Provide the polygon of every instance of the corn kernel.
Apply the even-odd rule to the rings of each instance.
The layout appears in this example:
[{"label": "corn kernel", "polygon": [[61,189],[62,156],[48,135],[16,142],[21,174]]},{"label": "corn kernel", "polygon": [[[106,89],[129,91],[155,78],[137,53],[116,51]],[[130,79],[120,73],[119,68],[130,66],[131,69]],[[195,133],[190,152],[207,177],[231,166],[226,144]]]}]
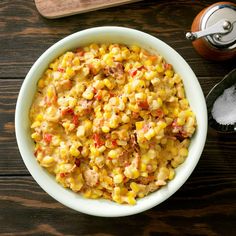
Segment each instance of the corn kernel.
[{"label": "corn kernel", "polygon": [[37,132],[35,132],[31,134],[31,138],[35,140],[35,141],[39,141],[41,138],[40,134]]},{"label": "corn kernel", "polygon": [[184,157],[186,157],[188,154],[188,150],[186,148],[182,148],[179,150],[179,154]]},{"label": "corn kernel", "polygon": [[148,59],[149,60],[145,60],[144,63],[145,66],[151,66],[152,64],[152,60]]},{"label": "corn kernel", "polygon": [[109,89],[113,89],[113,86],[110,80],[108,79],[104,79],[103,81],[105,86]]},{"label": "corn kernel", "polygon": [[76,157],[79,156],[80,152],[78,149],[79,148],[75,145],[71,145],[69,152],[71,155]]},{"label": "corn kernel", "polygon": [[182,126],[185,124],[185,118],[181,117],[182,118],[178,117],[177,120],[177,125]]},{"label": "corn kernel", "polygon": [[123,123],[129,123],[130,121],[130,119],[128,115],[124,114],[123,114],[121,119]]},{"label": "corn kernel", "polygon": [[140,47],[136,45],[132,45],[130,48],[130,50],[134,51],[135,53],[139,53],[141,49],[140,48]]},{"label": "corn kernel", "polygon": [[102,130],[104,133],[108,133],[110,130],[111,129],[107,126],[102,126]]},{"label": "corn kernel", "polygon": [[143,154],[141,157],[141,162],[144,164],[149,164],[150,160],[150,158],[147,154]]},{"label": "corn kernel", "polygon": [[166,70],[165,73],[165,75],[169,78],[173,77],[174,73],[173,70]]},{"label": "corn kernel", "polygon": [[82,94],[83,98],[87,99],[88,100],[92,100],[94,95],[95,94],[91,91],[84,90],[86,91]]},{"label": "corn kernel", "polygon": [[111,118],[109,122],[109,124],[110,128],[116,128],[119,124],[119,120],[118,116],[115,116]]},{"label": "corn kernel", "polygon": [[38,82],[38,86],[40,89],[44,88],[45,84],[45,81],[42,79],[41,78]]},{"label": "corn kernel", "polygon": [[157,154],[155,150],[154,149],[150,149],[147,153],[146,156],[147,154],[148,158],[152,159],[156,158]]},{"label": "corn kernel", "polygon": [[51,156],[45,156],[41,162],[41,165],[45,167],[49,167],[53,165],[54,161],[54,158]]},{"label": "corn kernel", "polygon": [[139,122],[135,122],[136,130],[141,130],[144,126],[144,121],[137,121]]},{"label": "corn kernel", "polygon": [[110,150],[108,154],[109,157],[113,159],[118,157],[119,155],[119,153],[115,150]]},{"label": "corn kernel", "polygon": [[42,114],[38,114],[35,119],[37,121],[41,121],[39,122],[43,121],[43,115]]},{"label": "corn kernel", "polygon": [[40,126],[41,124],[41,122],[39,121],[35,121],[31,126],[31,128],[35,128]]},{"label": "corn kernel", "polygon": [[93,146],[91,146],[90,149],[91,154],[95,156],[99,156],[100,154],[99,150],[97,149]]},{"label": "corn kernel", "polygon": [[128,204],[133,205],[137,204],[136,203],[136,201],[134,197],[132,196],[128,196],[127,199]]},{"label": "corn kernel", "polygon": [[173,170],[171,167],[169,174],[169,180],[172,180],[174,178],[175,174],[174,168]]},{"label": "corn kernel", "polygon": [[136,193],[138,193],[140,189],[140,187],[138,186],[139,185],[134,182],[131,182],[130,186],[132,190]]},{"label": "corn kernel", "polygon": [[147,165],[145,163],[141,163],[140,166],[140,170],[143,172],[147,171],[146,170]]},{"label": "corn kernel", "polygon": [[158,64],[156,68],[157,72],[160,73],[164,72],[164,68],[163,68],[162,64]]},{"label": "corn kernel", "polygon": [[77,133],[76,133],[78,137],[83,137],[85,134],[85,127],[83,126],[78,126],[77,131]]},{"label": "corn kernel", "polygon": [[147,133],[144,134],[144,137],[148,140],[149,140],[156,135],[155,130],[152,128],[150,128]]},{"label": "corn kernel", "polygon": [[123,176],[120,174],[116,175],[113,177],[113,179],[114,183],[117,184],[121,183],[123,180]]}]

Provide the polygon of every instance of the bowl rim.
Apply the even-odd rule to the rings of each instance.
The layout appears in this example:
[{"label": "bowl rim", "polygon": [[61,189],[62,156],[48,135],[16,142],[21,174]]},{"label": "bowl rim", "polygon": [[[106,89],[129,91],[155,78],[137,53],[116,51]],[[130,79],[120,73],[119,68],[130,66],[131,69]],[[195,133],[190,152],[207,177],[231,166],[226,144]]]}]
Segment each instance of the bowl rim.
[{"label": "bowl rim", "polygon": [[[27,74],[22,84],[17,100],[15,114],[15,130],[17,142],[21,156],[28,170],[34,179],[40,186],[40,187],[57,201],[70,208],[83,213],[96,216],[109,217],[116,217],[132,215],[142,212],[154,207],[167,199],[171,196],[184,184],[191,174],[199,161],[201,155],[205,144],[207,133],[207,110],[204,96],[200,85],[194,73],[182,56],[167,44],[159,39],[151,35],[135,29],[125,27],[111,26],[102,26],[100,27],[95,27],[76,32],[58,41],[45,51],[35,62]],[[132,206],[126,205],[121,205],[105,200],[95,200],[76,198],[80,204],[75,205],[74,193],[70,194],[67,192],[71,190],[65,189],[60,186],[56,187],[56,190],[50,187],[50,180],[49,182],[49,186],[44,182],[49,180],[47,173],[45,173],[45,176],[40,175],[37,171],[43,171],[39,164],[35,172],[35,161],[31,160],[33,153],[27,146],[27,138],[24,134],[25,131],[24,122],[22,115],[24,111],[24,100],[28,98],[25,93],[29,88],[30,81],[38,67],[43,65],[45,58],[59,50],[59,48],[86,35],[90,35],[107,33],[111,34],[113,32],[118,32],[122,34],[133,34],[130,37],[136,36],[157,44],[176,58],[176,59],[182,66],[191,79],[191,81],[198,92],[198,102],[201,103],[201,117],[199,118],[201,122],[201,129],[197,130],[199,136],[197,140],[198,148],[193,151],[194,158],[191,163],[187,163],[190,167],[179,173],[179,181],[173,185],[174,179],[169,182],[165,187],[143,198],[138,200],[136,205]],[[73,198],[69,202],[66,196],[72,196]],[[163,197],[158,194],[161,190],[165,197]],[[62,195],[57,195],[58,188],[62,188],[59,190]],[[91,204],[95,209],[86,206]],[[53,175],[55,185],[59,185],[55,180]],[[31,153],[31,157],[29,157],[29,153]],[[185,161],[188,161],[188,157]]]}]

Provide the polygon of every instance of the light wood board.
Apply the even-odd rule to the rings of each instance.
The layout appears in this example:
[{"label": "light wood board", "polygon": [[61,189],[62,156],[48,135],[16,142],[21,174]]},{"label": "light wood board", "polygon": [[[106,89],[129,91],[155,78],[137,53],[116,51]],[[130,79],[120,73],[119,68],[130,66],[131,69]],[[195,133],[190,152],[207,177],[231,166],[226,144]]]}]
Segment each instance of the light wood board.
[{"label": "light wood board", "polygon": [[41,15],[47,18],[53,19],[67,16],[96,10],[110,7],[141,1],[139,0],[35,0],[35,3],[37,8]]}]

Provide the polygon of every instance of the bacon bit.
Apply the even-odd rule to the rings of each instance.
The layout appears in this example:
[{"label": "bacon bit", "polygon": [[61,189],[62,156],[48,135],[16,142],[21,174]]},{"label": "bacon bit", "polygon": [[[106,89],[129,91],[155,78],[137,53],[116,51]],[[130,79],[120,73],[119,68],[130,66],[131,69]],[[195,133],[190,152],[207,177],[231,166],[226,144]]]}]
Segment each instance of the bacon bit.
[{"label": "bacon bit", "polygon": [[58,96],[57,98],[56,94],[54,97],[53,95],[52,102],[54,103],[58,102],[57,101]]},{"label": "bacon bit", "polygon": [[62,73],[66,72],[65,71],[65,69],[63,68],[59,68],[56,70]]},{"label": "bacon bit", "polygon": [[60,173],[60,177],[63,178],[67,175],[64,173]]},{"label": "bacon bit", "polygon": [[38,149],[34,151],[34,156],[37,157],[38,151]]},{"label": "bacon bit", "polygon": [[88,64],[88,67],[90,71],[93,75],[96,75],[97,73],[97,71],[92,64]]},{"label": "bacon bit", "polygon": [[95,147],[99,147],[103,145],[104,145],[104,141],[100,139],[102,138],[100,136],[98,133],[94,133],[93,136],[93,137],[95,144],[94,143]]},{"label": "bacon bit", "polygon": [[172,124],[172,127],[182,129],[182,126],[177,125],[177,119],[176,119],[172,122],[171,126]]},{"label": "bacon bit", "polygon": [[165,63],[164,66],[165,70],[170,69],[172,69],[172,65],[167,63]]},{"label": "bacon bit", "polygon": [[112,140],[112,144],[113,146],[117,146],[117,141],[116,140]]},{"label": "bacon bit", "polygon": [[176,140],[177,138],[174,136],[165,135],[167,136],[165,137],[172,140]]},{"label": "bacon bit", "polygon": [[76,50],[76,54],[79,56],[84,56],[85,52],[82,48],[77,48]]},{"label": "bacon bit", "polygon": [[78,168],[79,167],[81,163],[79,159],[77,157],[75,160],[75,164]]},{"label": "bacon bit", "polygon": [[45,136],[43,138],[45,142],[50,143],[52,139],[52,134],[47,133],[43,135]]},{"label": "bacon bit", "polygon": [[147,101],[148,100],[143,100],[145,101],[138,101],[138,106],[145,110],[148,110],[149,109],[149,105]]},{"label": "bacon bit", "polygon": [[78,119],[78,115],[73,115],[72,119],[72,123],[77,127],[79,123]]},{"label": "bacon bit", "polygon": [[42,150],[41,146],[37,146],[39,147],[34,151],[34,155],[37,156],[38,152],[41,152]]},{"label": "bacon bit", "polygon": [[155,176],[151,175],[153,176],[148,176],[147,178],[148,182],[151,182],[155,180]]},{"label": "bacon bit", "polygon": [[156,113],[159,118],[160,116],[160,118],[164,116],[164,114],[163,110],[159,108],[160,109],[157,109]]},{"label": "bacon bit", "polygon": [[69,114],[74,115],[74,110],[70,108],[69,108],[62,110],[61,113],[62,116]]},{"label": "bacon bit", "polygon": [[115,96],[115,94],[111,92],[110,93],[110,98]]},{"label": "bacon bit", "polygon": [[92,112],[92,108],[88,108],[84,110],[84,114],[90,114]]},{"label": "bacon bit", "polygon": [[148,126],[150,125],[145,124],[143,128],[143,131],[146,132],[148,131],[150,127]]},{"label": "bacon bit", "polygon": [[71,89],[72,85],[72,81],[71,80],[67,80],[63,85],[64,89],[67,90]]},{"label": "bacon bit", "polygon": [[133,119],[138,118],[139,114],[140,113],[135,112],[132,112],[132,117],[135,118]]}]

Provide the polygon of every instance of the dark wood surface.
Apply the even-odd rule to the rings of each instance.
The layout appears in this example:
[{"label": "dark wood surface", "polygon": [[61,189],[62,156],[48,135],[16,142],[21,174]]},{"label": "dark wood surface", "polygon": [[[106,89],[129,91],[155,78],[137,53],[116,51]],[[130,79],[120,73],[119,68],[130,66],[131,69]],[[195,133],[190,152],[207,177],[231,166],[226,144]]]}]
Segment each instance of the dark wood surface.
[{"label": "dark wood surface", "polygon": [[194,50],[189,42],[185,40],[185,32],[190,29],[191,23],[198,12],[216,1],[210,0],[181,0],[177,1],[151,0],[69,17],[63,19],[49,20],[42,18],[37,11],[33,0],[0,0],[0,7],[0,161],[0,236],[17,235],[92,235],[96,236],[137,235],[236,235],[236,135],[220,135],[210,128],[205,147],[199,163],[191,176],[180,190],[165,202],[158,206],[141,214],[120,218],[100,218],[79,213],[65,207],[53,199],[41,189],[28,172],[21,158],[16,142],[14,128],[14,116],[15,106],[19,90],[25,76],[33,63],[45,50],[57,41],[70,34],[83,29],[96,26],[111,25],[124,26],[138,29],[151,34],[166,42],[181,54],[191,66],[198,78],[205,95],[225,75],[236,66],[235,61],[219,62],[208,61],[200,57]]}]

